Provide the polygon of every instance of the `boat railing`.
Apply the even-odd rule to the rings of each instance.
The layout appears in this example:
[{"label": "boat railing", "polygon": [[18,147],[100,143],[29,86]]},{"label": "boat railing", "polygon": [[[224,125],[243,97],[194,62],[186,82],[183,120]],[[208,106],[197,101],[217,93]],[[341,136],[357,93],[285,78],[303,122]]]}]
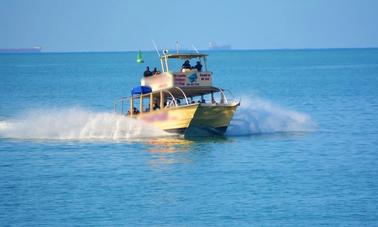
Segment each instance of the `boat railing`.
[{"label": "boat railing", "polygon": [[[123,114],[124,112],[125,102],[128,103],[130,99],[130,97],[122,97],[119,99],[114,101],[113,104],[114,112],[117,113]],[[126,110],[129,111],[129,109]]]},{"label": "boat railing", "polygon": [[[115,113],[133,115],[135,114],[130,107],[134,107],[138,109],[139,108],[140,113],[146,112],[150,111],[152,106],[153,100],[148,100],[147,106],[147,110],[142,109],[146,106],[144,102],[146,98],[151,98],[151,96],[152,92],[147,94],[142,94],[129,97],[122,97],[119,99],[114,101],[113,104],[113,108]],[[166,90],[161,90],[162,93],[167,95],[164,99],[160,104],[161,108],[166,108],[175,107],[179,106],[179,104],[176,97],[170,91]],[[188,100],[184,92],[180,88],[176,87],[179,91],[181,91],[185,98],[186,102],[186,104],[189,104]],[[137,106],[133,104],[137,101],[139,101],[139,105]]]},{"label": "boat railing", "polygon": [[174,88],[178,90],[183,94],[184,98],[184,99],[187,105],[189,104],[188,98],[184,91],[179,87],[176,87]]},{"label": "boat railing", "polygon": [[[161,90],[160,92],[167,95],[161,96],[165,98],[163,98],[159,105],[161,109],[176,107],[181,106],[192,105],[197,103],[201,103],[203,105],[230,105],[240,103],[241,99],[234,96],[230,90],[218,88],[218,91],[211,94],[206,103],[206,101],[202,95],[196,103],[194,96],[190,97],[179,87],[173,87],[182,94],[177,97],[173,94],[179,95],[172,90]],[[152,97],[151,93],[127,97],[122,97],[119,99],[114,101],[114,112],[117,113],[134,115],[133,111],[130,107],[135,107],[140,109],[140,113],[146,112],[150,112],[152,107],[152,102],[155,102],[150,98]],[[180,104],[179,100],[184,101],[184,103]],[[139,102],[139,105],[135,105],[134,102]],[[147,106],[146,110],[143,108]],[[159,95],[159,100],[161,99]]]},{"label": "boat railing", "polygon": [[[177,100],[176,99],[172,93],[166,90],[163,90],[163,92],[165,92],[169,94],[172,99],[170,103],[174,105],[174,106],[178,106]],[[171,105],[165,105],[168,106],[173,106]]]},{"label": "boat railing", "polygon": [[227,99],[227,103],[230,104],[239,103],[241,102],[241,98],[239,97],[235,97],[233,93],[229,90],[227,89],[223,89],[223,95],[224,93],[225,97],[229,97]]}]

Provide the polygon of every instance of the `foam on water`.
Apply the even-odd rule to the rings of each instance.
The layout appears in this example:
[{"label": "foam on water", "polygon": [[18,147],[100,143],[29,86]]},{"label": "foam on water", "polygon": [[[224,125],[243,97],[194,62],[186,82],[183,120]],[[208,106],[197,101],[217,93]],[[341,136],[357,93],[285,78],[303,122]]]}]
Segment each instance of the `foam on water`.
[{"label": "foam on water", "polygon": [[161,130],[134,119],[127,118],[123,116],[112,113],[104,112],[95,112],[80,108],[70,108],[47,110],[32,110],[16,117],[5,121],[0,121],[0,137],[23,139],[61,139],[72,140],[95,139],[114,140],[152,137],[167,136],[168,134]]},{"label": "foam on water", "polygon": [[234,116],[227,131],[226,135],[238,136],[256,134],[287,132],[306,132],[313,131],[316,126],[309,115],[288,109],[272,103],[269,101],[258,98],[244,98],[242,101],[240,106]]},{"label": "foam on water", "polygon": [[[73,140],[94,139],[115,140],[144,138],[168,136],[169,134],[161,130],[140,121],[112,113],[104,112],[95,112],[77,107],[47,110],[32,110],[13,118],[4,121],[0,121],[0,137],[6,138],[29,139],[60,139]],[[238,109],[225,135],[234,136],[282,132],[297,132],[312,131],[316,126],[307,114],[301,113],[281,107],[270,102],[259,98],[247,99],[243,99],[242,104]]]}]

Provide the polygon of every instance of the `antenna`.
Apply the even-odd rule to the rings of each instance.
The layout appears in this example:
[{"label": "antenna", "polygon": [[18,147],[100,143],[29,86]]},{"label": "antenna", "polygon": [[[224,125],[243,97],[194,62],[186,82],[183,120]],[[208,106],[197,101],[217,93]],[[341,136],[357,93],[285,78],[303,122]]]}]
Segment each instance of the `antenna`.
[{"label": "antenna", "polygon": [[179,43],[180,42],[176,41],[176,49],[177,55],[179,52]]},{"label": "antenna", "polygon": [[152,42],[154,46],[156,52],[160,59],[160,57],[161,57],[156,44],[154,40],[152,40]]},{"label": "antenna", "polygon": [[199,53],[198,49],[193,45],[195,44],[192,44],[192,46],[196,53],[199,54]]}]

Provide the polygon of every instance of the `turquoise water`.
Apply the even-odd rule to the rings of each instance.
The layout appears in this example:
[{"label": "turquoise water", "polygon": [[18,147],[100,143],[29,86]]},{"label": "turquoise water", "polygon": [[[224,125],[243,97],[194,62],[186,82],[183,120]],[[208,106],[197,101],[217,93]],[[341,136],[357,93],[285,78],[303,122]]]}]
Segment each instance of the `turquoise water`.
[{"label": "turquoise water", "polygon": [[[214,84],[232,90],[236,97],[242,97],[242,103],[225,137],[186,140],[176,137],[166,137],[164,133],[140,122],[127,120],[112,113],[113,100],[129,94],[131,87],[137,85],[145,66],[135,64],[136,53],[100,53],[0,55],[0,222],[2,226],[108,225],[195,226],[207,225],[224,226],[234,225],[255,226],[378,226],[378,49],[351,49],[347,50],[299,50],[210,52],[209,65],[215,76]],[[160,65],[154,52],[142,54],[146,62],[152,67]]]}]

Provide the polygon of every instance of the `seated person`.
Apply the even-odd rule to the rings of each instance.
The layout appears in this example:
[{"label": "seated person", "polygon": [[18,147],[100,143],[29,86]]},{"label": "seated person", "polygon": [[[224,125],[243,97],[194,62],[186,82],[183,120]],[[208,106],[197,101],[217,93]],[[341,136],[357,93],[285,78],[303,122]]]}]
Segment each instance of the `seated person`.
[{"label": "seated person", "polygon": [[133,114],[139,114],[140,113],[138,109],[134,107],[133,110]]},{"label": "seated person", "polygon": [[153,106],[153,110],[159,110],[160,108],[160,107],[157,102],[154,102]]},{"label": "seated person", "polygon": [[196,68],[198,72],[201,72],[202,68],[202,63],[201,65],[200,61],[197,61],[197,64],[192,68]]},{"label": "seated person", "polygon": [[190,64],[189,60],[185,60],[184,64],[182,65],[182,69],[192,69],[191,65]]},{"label": "seated person", "polygon": [[159,72],[155,66],[154,69],[152,72],[153,75],[158,74],[160,74],[160,70]]},{"label": "seated person", "polygon": [[146,70],[144,73],[144,77],[148,77],[153,75],[149,68],[149,65],[148,67],[147,65]]}]

